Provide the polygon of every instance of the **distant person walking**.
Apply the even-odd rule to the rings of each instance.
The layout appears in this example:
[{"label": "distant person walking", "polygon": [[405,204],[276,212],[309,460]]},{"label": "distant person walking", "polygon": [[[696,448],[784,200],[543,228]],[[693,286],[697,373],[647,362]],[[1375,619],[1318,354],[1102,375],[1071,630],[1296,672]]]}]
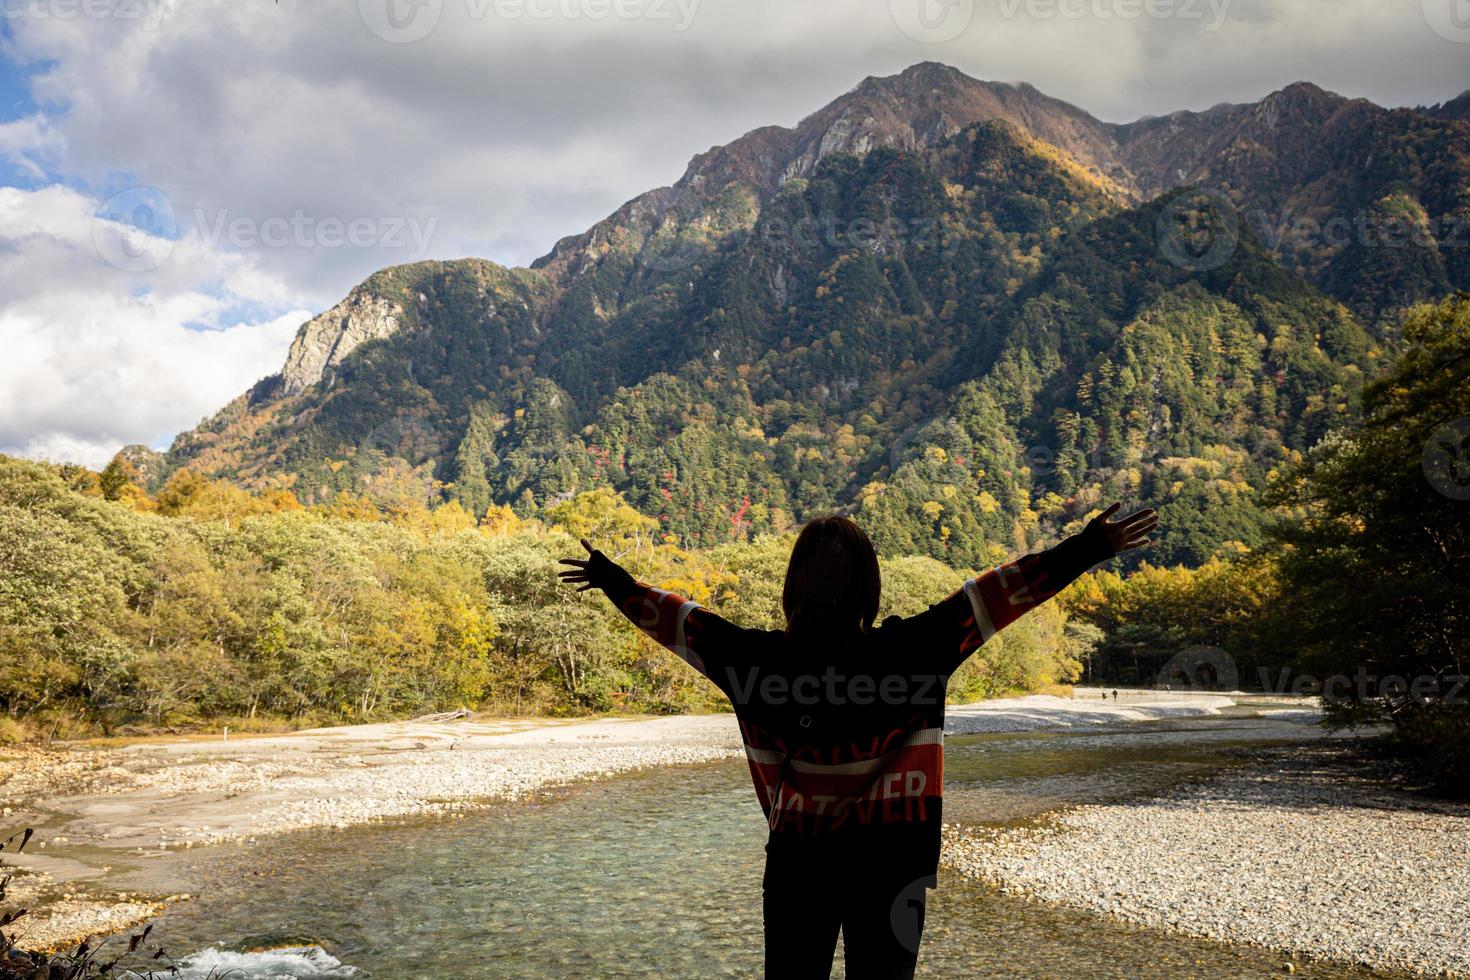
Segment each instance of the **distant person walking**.
[{"label": "distant person walking", "polygon": [[840,930],[849,980],[914,976],[929,889],[934,887],[940,848],[945,692],[949,677],[983,643],[1095,565],[1146,543],[1159,521],[1151,509],[1114,521],[1116,503],[1058,546],[985,572],[917,616],[888,618],[875,627],[881,584],[877,554],[865,533],[851,520],[841,516],[816,519],[803,526],[790,556],[782,596],[785,630],[742,629],[678,595],[641,583],[585,540],[588,559],[563,559],[565,582],[602,590],[632,622],[712,681],[734,706],[758,800],[769,822],[764,880],[765,974],[771,980],[829,977]]}]

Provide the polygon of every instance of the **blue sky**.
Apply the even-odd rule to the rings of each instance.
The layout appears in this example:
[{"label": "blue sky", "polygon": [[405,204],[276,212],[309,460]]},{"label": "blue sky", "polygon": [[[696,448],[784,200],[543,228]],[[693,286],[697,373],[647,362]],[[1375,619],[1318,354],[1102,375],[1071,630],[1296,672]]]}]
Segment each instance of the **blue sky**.
[{"label": "blue sky", "polygon": [[[11,119],[30,114],[36,108],[25,81],[25,74],[9,57],[0,61],[0,105],[3,109],[4,119]],[[0,37],[9,32],[3,28],[0,28]]]},{"label": "blue sky", "polygon": [[620,16],[597,17],[579,0],[427,0],[431,20],[387,18],[389,0],[111,0],[78,18],[75,0],[11,0],[0,17],[0,254],[0,452],[100,464],[124,443],[162,445],[280,366],[296,329],[378,268],[405,261],[473,255],[523,265],[645,190],[676,181],[692,156],[765,124],[791,125],[870,75],[893,74],[918,61],[943,61],[979,78],[1027,82],[1111,121],[1257,99],[1298,79],[1390,106],[1441,102],[1470,87],[1470,30],[1453,17],[1455,0],[1152,0],[1145,18],[1131,0],[619,0]]},{"label": "blue sky", "polygon": [[[10,36],[9,22],[0,19],[0,52],[5,52],[0,58],[0,123],[21,119],[32,115],[38,110],[28,84],[29,70],[21,67],[9,54]],[[43,180],[12,164],[7,160],[0,158],[0,184],[7,186],[32,187]]]}]

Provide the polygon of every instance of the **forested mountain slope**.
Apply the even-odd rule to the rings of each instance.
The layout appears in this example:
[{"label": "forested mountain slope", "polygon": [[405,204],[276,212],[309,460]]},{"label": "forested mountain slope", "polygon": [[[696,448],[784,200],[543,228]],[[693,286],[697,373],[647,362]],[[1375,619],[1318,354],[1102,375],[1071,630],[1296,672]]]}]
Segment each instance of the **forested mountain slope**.
[{"label": "forested mountain slope", "polygon": [[[644,195],[524,270],[475,260],[384,269],[300,333],[283,370],[177,441],[159,474],[182,467],[315,500],[344,491],[391,499],[453,497],[478,513],[495,501],[528,513],[596,485],[611,485],[687,545],[705,545],[777,528],[830,508],[857,509],[882,547],[973,565],[1054,532],[1107,492],[1154,503],[1167,511],[1166,558],[1192,562],[1260,535],[1259,491],[1269,470],[1356,412],[1359,386],[1393,340],[1397,307],[1470,284],[1463,250],[1436,235],[1470,213],[1470,124],[1424,112],[1391,111],[1299,84],[1258,103],[1110,126],[1028,87],[979,82],[941,65],[920,65],[895,78],[869,80],[793,129],[767,128],[696,158],[680,184]],[[1282,236],[1257,215],[1404,221],[1429,234],[1392,249],[1363,234]]]}]

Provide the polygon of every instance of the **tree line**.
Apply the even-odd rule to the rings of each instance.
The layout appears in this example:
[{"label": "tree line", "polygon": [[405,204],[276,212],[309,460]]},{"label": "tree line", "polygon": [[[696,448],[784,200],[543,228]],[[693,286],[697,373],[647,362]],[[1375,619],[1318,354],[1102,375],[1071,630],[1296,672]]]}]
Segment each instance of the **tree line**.
[{"label": "tree line", "polygon": [[[588,491],[525,520],[508,507],[489,506],[478,518],[456,503],[381,510],[365,499],[345,496],[307,509],[287,492],[257,495],[180,470],[156,495],[145,493],[120,457],[101,472],[0,457],[0,719],[0,736],[116,730],[121,727],[182,728],[228,724],[241,728],[379,720],[460,707],[505,714],[569,714],[616,711],[667,713],[718,709],[715,688],[639,633],[607,603],[562,587],[555,576],[559,558],[579,553],[578,537],[590,537],[641,577],[703,602],[744,626],[778,628],[780,586],[793,536],[767,535],[702,551],[686,550],[609,488]],[[1059,609],[1034,618],[989,647],[953,681],[956,696],[978,698],[1071,681],[1084,654]],[[884,615],[916,613],[950,592],[968,575],[923,556],[886,559]]]}]

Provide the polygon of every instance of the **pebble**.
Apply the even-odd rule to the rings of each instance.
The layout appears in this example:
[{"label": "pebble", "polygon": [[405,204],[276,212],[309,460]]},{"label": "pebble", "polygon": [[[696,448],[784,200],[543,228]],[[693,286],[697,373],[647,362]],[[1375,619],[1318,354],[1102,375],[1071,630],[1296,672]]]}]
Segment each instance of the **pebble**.
[{"label": "pebble", "polygon": [[1289,953],[1430,974],[1470,976],[1470,938],[1465,929],[1470,902],[1470,806],[1442,803],[1395,790],[1342,748],[1314,747],[1274,753],[1259,763],[1180,788],[1163,797],[1064,810],[1025,827],[944,827],[945,862],[965,875],[993,883],[1003,891],[1098,912],[1129,923],[1174,930],[1210,939],[1275,948]]}]

